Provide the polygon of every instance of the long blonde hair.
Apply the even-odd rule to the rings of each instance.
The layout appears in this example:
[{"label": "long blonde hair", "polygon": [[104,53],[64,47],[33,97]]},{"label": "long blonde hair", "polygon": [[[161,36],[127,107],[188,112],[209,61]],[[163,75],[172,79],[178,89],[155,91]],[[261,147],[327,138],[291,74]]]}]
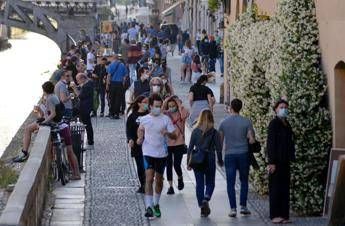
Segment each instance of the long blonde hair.
[{"label": "long blonde hair", "polygon": [[202,130],[203,132],[203,134],[207,132],[209,130],[213,128],[214,128],[214,118],[211,110],[207,109],[203,109],[199,115],[195,128],[198,128]]}]

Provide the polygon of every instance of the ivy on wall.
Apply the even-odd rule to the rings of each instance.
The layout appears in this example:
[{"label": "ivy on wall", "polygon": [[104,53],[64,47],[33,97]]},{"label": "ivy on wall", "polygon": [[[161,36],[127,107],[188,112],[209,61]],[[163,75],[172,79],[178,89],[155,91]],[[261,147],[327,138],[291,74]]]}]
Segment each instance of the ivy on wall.
[{"label": "ivy on wall", "polygon": [[210,10],[212,12],[216,12],[220,6],[221,5],[220,0],[208,0],[209,11]]},{"label": "ivy on wall", "polygon": [[[268,20],[263,20],[257,16],[255,7],[251,8],[240,17],[238,21],[229,28],[228,57],[230,65],[230,82],[233,96],[244,100],[243,114],[251,119],[256,130],[257,139],[262,142],[262,146],[265,147],[268,123],[273,118],[274,114],[271,107],[276,100],[283,96],[287,98],[290,104],[289,111],[289,120],[296,136],[297,161],[292,165],[291,196],[291,204],[294,210],[302,214],[310,214],[321,212],[324,197],[325,173],[327,169],[328,153],[331,146],[331,125],[329,111],[319,104],[326,91],[326,79],[321,70],[320,61],[320,53],[318,43],[318,30],[315,12],[315,6],[313,0],[278,0],[278,13]],[[256,188],[262,194],[267,192],[266,151],[264,147],[262,151],[258,156],[260,170],[252,173],[251,177]]]}]

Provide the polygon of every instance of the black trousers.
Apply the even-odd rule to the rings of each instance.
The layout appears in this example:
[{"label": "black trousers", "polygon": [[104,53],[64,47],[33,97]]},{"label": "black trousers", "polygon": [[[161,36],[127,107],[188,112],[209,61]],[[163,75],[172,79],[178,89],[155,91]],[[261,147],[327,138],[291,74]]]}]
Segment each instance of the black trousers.
[{"label": "black trousers", "polygon": [[90,114],[91,110],[90,111],[80,110],[80,118],[83,124],[85,124],[86,128],[88,144],[91,145],[95,144],[94,143],[94,137],[93,128],[92,126]]},{"label": "black trousers", "polygon": [[115,116],[115,115],[118,116],[120,112],[120,108],[122,104],[124,94],[124,90],[122,82],[112,82],[110,88],[110,102],[111,100],[110,108],[110,115]]},{"label": "black trousers", "polygon": [[172,169],[174,166],[175,171],[178,176],[178,177],[182,177],[182,171],[181,164],[183,156],[184,146],[185,145],[180,145],[176,146],[168,146],[168,150],[167,167],[166,171],[167,173],[167,179],[168,181],[172,181],[173,179],[173,173]]},{"label": "black trousers", "polygon": [[138,154],[134,156],[136,164],[137,170],[138,179],[139,179],[141,187],[144,187],[145,185],[145,173],[143,157],[142,153],[141,152],[140,154]]},{"label": "black trousers", "polygon": [[276,171],[269,176],[269,193],[270,215],[271,219],[278,217],[284,218],[285,219],[289,219],[289,211],[290,191],[289,193],[290,187],[290,163],[276,164]]}]

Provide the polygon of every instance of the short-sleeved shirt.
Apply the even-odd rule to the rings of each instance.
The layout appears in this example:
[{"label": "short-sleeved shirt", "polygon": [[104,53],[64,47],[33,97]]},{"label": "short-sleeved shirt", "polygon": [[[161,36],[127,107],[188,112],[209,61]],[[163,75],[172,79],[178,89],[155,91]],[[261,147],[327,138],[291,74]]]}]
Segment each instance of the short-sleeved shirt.
[{"label": "short-sleeved shirt", "polygon": [[238,115],[231,115],[224,119],[221,123],[219,127],[219,132],[221,132],[224,134],[225,144],[225,154],[240,154],[247,153],[248,151],[248,131],[253,131],[254,133],[253,126],[250,120],[242,116]]},{"label": "short-sleeved shirt", "polygon": [[124,64],[119,61],[114,61],[109,65],[107,69],[107,73],[111,75],[111,82],[123,82],[124,77],[127,75],[127,70]]},{"label": "short-sleeved shirt", "polygon": [[[62,81],[59,81],[55,86],[54,92],[56,96],[60,99],[60,94],[63,93],[68,97],[70,95],[68,89],[68,87],[66,83]],[[72,101],[69,99],[68,101],[64,103],[65,108],[67,109],[71,109],[73,108],[72,105]]]},{"label": "short-sleeved shirt", "polygon": [[145,135],[144,140],[142,147],[144,157],[145,156],[149,156],[157,158],[162,158],[167,157],[168,153],[167,148],[167,138],[162,135],[161,131],[165,129],[170,133],[174,132],[175,128],[170,118],[166,115],[162,114],[158,116],[152,116],[150,113],[149,115],[143,116],[140,120],[140,126],[144,127],[145,131]]},{"label": "short-sleeved shirt", "polygon": [[93,72],[95,64],[95,62],[94,64],[95,60],[95,55],[91,52],[90,51],[87,55],[87,70],[92,70]]},{"label": "short-sleeved shirt", "polygon": [[55,110],[56,104],[57,106],[60,102],[58,98],[55,94],[51,94],[49,95],[48,95],[46,99],[46,103],[48,114],[50,114],[51,110],[55,109],[53,110]]},{"label": "short-sleeved shirt", "polygon": [[190,91],[188,91],[193,93],[193,101],[208,100],[208,99],[207,95],[209,94],[213,97],[214,95],[211,89],[208,87],[204,85],[193,84],[195,85],[191,86]]},{"label": "short-sleeved shirt", "polygon": [[136,29],[132,27],[133,28],[128,29],[128,32],[129,40],[136,40],[138,33],[137,29]]}]

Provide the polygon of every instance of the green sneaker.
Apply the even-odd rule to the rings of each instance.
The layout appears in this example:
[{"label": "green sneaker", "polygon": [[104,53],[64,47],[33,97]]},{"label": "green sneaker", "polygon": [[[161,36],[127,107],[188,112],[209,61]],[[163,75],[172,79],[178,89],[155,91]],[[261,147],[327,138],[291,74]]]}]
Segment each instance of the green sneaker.
[{"label": "green sneaker", "polygon": [[161,213],[160,209],[159,204],[158,204],[154,206],[153,210],[155,217],[161,218],[159,217],[161,217]]}]

